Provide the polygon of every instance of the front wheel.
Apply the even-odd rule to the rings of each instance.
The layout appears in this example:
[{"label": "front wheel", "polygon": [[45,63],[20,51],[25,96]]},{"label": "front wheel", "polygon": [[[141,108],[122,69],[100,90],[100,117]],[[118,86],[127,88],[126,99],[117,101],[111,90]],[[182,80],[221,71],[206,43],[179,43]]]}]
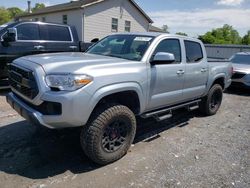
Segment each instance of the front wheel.
[{"label": "front wheel", "polygon": [[102,109],[97,109],[97,113],[94,113],[90,121],[87,125],[83,127],[81,134],[81,145],[85,154],[92,160],[97,163],[103,165],[111,163],[121,158],[126,154],[134,139],[135,134],[136,130],[136,121],[135,116],[131,110],[127,107],[122,105],[115,105]]},{"label": "front wheel", "polygon": [[223,94],[223,90],[221,85],[217,84],[214,84],[209,91],[208,95],[202,99],[201,104],[200,102],[200,107],[199,107],[201,112],[205,115],[210,116],[216,114],[220,107],[222,102]]}]

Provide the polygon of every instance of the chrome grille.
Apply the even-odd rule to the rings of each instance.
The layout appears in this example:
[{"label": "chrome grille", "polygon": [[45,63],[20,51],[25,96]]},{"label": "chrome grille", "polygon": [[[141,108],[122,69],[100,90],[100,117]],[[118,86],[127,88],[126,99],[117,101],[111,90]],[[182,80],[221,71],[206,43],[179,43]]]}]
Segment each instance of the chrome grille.
[{"label": "chrome grille", "polygon": [[37,96],[39,92],[37,84],[34,76],[32,71],[20,68],[13,65],[9,65],[8,69],[9,77],[9,81],[12,88],[23,95],[31,99],[33,99]]}]

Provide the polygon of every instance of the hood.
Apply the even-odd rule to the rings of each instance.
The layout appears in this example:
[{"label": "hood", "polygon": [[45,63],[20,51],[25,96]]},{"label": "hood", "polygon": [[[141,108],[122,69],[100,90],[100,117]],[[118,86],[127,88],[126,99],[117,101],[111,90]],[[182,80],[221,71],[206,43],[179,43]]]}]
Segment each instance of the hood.
[{"label": "hood", "polygon": [[21,59],[32,62],[41,66],[42,66],[45,72],[55,72],[53,73],[60,72],[71,72],[69,73],[77,72],[78,70],[87,66],[89,67],[96,66],[101,66],[109,64],[120,63],[128,62],[128,60],[117,58],[105,56],[91,54],[76,52],[78,53],[63,53],[43,54],[35,55],[22,57]]},{"label": "hood", "polygon": [[232,64],[235,72],[241,72],[245,73],[250,74],[250,65],[238,64],[234,63]]}]

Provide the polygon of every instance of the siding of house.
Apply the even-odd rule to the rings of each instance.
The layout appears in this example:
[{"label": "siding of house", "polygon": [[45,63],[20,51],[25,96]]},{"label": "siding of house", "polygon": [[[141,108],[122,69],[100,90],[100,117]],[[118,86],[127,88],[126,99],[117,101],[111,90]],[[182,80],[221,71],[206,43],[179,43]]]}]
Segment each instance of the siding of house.
[{"label": "siding of house", "polygon": [[106,0],[106,1],[82,8],[59,12],[53,13],[48,13],[36,15],[26,16],[21,17],[20,20],[24,20],[43,21],[43,17],[46,18],[45,22],[59,23],[63,23],[63,15],[67,15],[68,22],[66,23],[69,25],[75,26],[80,40],[85,42],[89,42],[95,38],[102,38],[112,33],[111,27],[112,23],[112,18],[118,18],[118,32],[125,32],[125,21],[131,21],[131,27],[130,32],[143,32],[148,31],[149,27],[149,22],[146,18],[130,1],[126,0]]},{"label": "siding of house", "polygon": [[91,41],[94,38],[102,38],[112,33],[111,27],[112,23],[112,18],[118,18],[118,32],[125,32],[125,22],[126,20],[131,22],[131,32],[143,32],[148,31],[149,26],[149,22],[129,1],[125,0],[109,0],[104,2],[103,2],[87,7],[83,10],[84,16],[84,41],[87,42]]},{"label": "siding of house", "polygon": [[83,35],[82,21],[83,16],[82,15],[82,10],[78,9],[74,9],[74,10],[60,12],[52,13],[48,13],[35,16],[31,16],[23,17],[19,20],[31,20],[35,21],[35,19],[38,19],[38,21],[42,21],[43,17],[47,18],[46,19],[45,21],[47,22],[58,23],[62,24],[63,22],[63,15],[67,15],[67,24],[70,25],[75,26],[80,40],[83,40],[82,34]]}]

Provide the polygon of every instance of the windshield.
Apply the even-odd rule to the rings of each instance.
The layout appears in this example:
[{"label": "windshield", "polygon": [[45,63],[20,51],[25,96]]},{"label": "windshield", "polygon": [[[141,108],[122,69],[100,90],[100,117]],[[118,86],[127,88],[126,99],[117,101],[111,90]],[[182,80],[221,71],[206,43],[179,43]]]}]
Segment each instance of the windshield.
[{"label": "windshield", "polygon": [[250,65],[250,55],[240,55],[238,54],[234,56],[231,58],[232,63],[239,64],[241,64]]},{"label": "windshield", "polygon": [[5,28],[14,22],[9,22],[7,23],[6,23],[2,25],[0,25],[0,30],[4,29]]},{"label": "windshield", "polygon": [[99,42],[89,49],[86,53],[101,55],[115,57],[120,58],[137,61],[140,61],[154,38],[154,37],[150,36],[134,35],[112,35],[105,38]]}]

